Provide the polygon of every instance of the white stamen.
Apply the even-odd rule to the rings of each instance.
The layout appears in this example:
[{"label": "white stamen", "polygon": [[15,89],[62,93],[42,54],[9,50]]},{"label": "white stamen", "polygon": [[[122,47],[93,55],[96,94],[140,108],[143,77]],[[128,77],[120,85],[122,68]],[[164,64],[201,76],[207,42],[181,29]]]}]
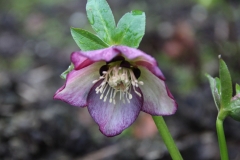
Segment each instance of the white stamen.
[{"label": "white stamen", "polygon": [[132,94],[129,93],[129,97],[127,98],[132,99]]},{"label": "white stamen", "polygon": [[141,81],[139,81],[138,84],[142,85],[145,84]]},{"label": "white stamen", "polygon": [[91,83],[97,83],[98,81],[103,79],[102,83],[98,86],[95,88],[96,94],[100,93],[100,99],[104,99],[103,100],[105,103],[109,97],[109,103],[117,104],[116,103],[116,98],[117,92],[119,95],[119,100],[120,100],[124,103],[128,102],[129,103],[131,102],[130,101],[133,97],[131,90],[132,87],[133,89],[133,93],[134,93],[140,97],[141,97],[141,93],[140,93],[135,89],[140,86],[138,85],[142,85],[145,84],[141,81],[138,81],[135,76],[131,68],[120,67],[118,63],[114,65],[109,67],[108,71],[103,71],[101,76],[100,76],[98,80],[95,80]]},{"label": "white stamen", "polygon": [[95,80],[91,83],[95,83],[99,81],[100,80]]}]

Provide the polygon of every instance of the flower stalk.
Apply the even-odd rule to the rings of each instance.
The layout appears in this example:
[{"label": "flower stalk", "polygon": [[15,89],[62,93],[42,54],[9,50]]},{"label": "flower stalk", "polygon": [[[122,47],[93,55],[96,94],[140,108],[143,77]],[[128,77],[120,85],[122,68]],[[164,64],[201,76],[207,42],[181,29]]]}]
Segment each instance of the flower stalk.
[{"label": "flower stalk", "polygon": [[152,116],[155,123],[159,132],[159,133],[163,140],[173,160],[183,160],[183,159],[173,139],[163,118],[162,116]]},{"label": "flower stalk", "polygon": [[221,112],[222,111],[220,111],[217,118],[216,122],[216,126],[218,139],[220,152],[221,158],[221,160],[227,160],[229,159],[228,155],[228,151],[225,137],[224,131],[223,122],[226,116],[220,116],[222,115]]}]

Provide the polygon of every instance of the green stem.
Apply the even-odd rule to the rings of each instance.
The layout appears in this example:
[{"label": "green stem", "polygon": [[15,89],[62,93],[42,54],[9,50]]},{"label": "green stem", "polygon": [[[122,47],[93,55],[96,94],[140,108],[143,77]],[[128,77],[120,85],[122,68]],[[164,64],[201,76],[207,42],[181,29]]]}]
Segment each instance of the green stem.
[{"label": "green stem", "polygon": [[173,139],[163,118],[162,116],[152,116],[155,123],[160,134],[173,160],[183,160],[183,159]]},{"label": "green stem", "polygon": [[225,137],[223,125],[223,120],[218,117],[217,116],[216,125],[217,132],[219,145],[220,150],[221,160],[229,160],[227,147]]}]

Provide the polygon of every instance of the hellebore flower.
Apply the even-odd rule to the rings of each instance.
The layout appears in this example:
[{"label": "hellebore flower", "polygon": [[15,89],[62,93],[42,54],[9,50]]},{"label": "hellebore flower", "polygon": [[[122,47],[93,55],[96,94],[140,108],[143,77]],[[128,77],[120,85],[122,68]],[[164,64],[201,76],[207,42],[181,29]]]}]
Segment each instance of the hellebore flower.
[{"label": "hellebore flower", "polygon": [[165,84],[165,79],[162,73],[158,67],[155,59],[141,51],[137,49],[124,46],[112,46],[104,49],[82,52],[84,51],[73,52],[71,56],[71,60],[74,65],[74,69],[67,76],[66,83],[55,93],[54,98],[64,101],[74,106],[84,107],[87,106],[89,112],[92,117],[99,126],[101,132],[107,136],[114,136],[119,134],[133,123],[141,110],[152,115],[169,115],[174,114],[177,108],[177,105],[173,97]]}]

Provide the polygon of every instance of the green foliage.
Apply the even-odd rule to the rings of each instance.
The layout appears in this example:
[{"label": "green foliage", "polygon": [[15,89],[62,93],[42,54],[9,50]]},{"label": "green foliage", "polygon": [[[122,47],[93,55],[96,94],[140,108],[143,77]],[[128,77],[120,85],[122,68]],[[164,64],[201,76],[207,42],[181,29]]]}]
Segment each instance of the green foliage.
[{"label": "green foliage", "polygon": [[240,96],[236,95],[231,102],[231,107],[230,114],[229,114],[231,118],[236,119],[234,120],[240,121]]},{"label": "green foliage", "polygon": [[[107,44],[106,48],[109,45],[125,45],[131,47],[137,48],[138,47],[143,36],[145,32],[145,13],[141,11],[137,10],[127,13],[122,17],[118,23],[117,28],[116,26],[113,14],[106,0],[88,0],[87,7],[86,5],[87,15],[88,19],[92,27],[98,36],[103,42]],[[83,46],[80,47],[78,37],[74,38],[80,48]],[[92,42],[96,40],[98,41],[100,40],[96,38],[91,38]],[[87,46],[87,42],[85,42],[86,44]],[[99,44],[99,42],[95,43]],[[86,50],[88,49],[87,47]]]},{"label": "green foliage", "polygon": [[214,100],[215,103],[219,112],[218,114],[218,118],[222,120],[224,120],[226,116],[229,116],[234,119],[238,121],[240,121],[240,87],[237,83],[236,86],[236,94],[233,98],[232,95],[232,86],[231,77],[227,66],[225,62],[221,59],[220,59],[219,63],[220,61],[219,71],[220,79],[218,78],[212,78],[210,75],[206,74],[207,78],[209,79],[210,85],[210,86]]},{"label": "green foliage", "polygon": [[240,87],[237,83],[236,86],[236,95],[232,98],[231,103],[230,117],[238,121],[240,121]]},{"label": "green foliage", "polygon": [[90,23],[92,27],[96,32],[99,37],[104,41],[109,44],[112,43],[112,36],[114,32],[115,26],[116,26],[113,14],[112,13],[111,9],[108,4],[106,0],[88,0],[86,8],[87,12],[87,16]]},{"label": "green foliage", "polygon": [[145,32],[145,13],[141,11],[136,10],[129,13],[127,13],[122,17],[118,23],[114,37],[115,43],[137,48],[138,47],[143,36]]},{"label": "green foliage", "polygon": [[219,112],[220,106],[220,96],[221,98],[220,91],[220,79],[218,78],[214,78],[207,74],[206,75],[209,80],[210,84],[210,86],[214,100],[216,106]]},{"label": "green foliage", "polygon": [[100,39],[100,38],[93,34],[85,30],[77,28],[71,28],[71,33],[73,38],[81,50],[86,51],[91,50],[95,50],[104,48],[108,47],[108,45]]},{"label": "green foliage", "polygon": [[240,94],[240,87],[237,83],[236,86],[236,94]]},{"label": "green foliage", "polygon": [[198,3],[207,8],[213,8],[223,4],[224,2],[224,0],[198,0]]},{"label": "green foliage", "polygon": [[221,106],[224,108],[229,108],[230,103],[232,96],[232,83],[230,74],[227,66],[225,62],[221,59],[220,60],[219,72],[221,87]]},{"label": "green foliage", "polygon": [[66,71],[63,72],[60,76],[61,78],[65,80],[67,76],[68,73],[74,69],[74,66],[71,62],[71,64]]}]

